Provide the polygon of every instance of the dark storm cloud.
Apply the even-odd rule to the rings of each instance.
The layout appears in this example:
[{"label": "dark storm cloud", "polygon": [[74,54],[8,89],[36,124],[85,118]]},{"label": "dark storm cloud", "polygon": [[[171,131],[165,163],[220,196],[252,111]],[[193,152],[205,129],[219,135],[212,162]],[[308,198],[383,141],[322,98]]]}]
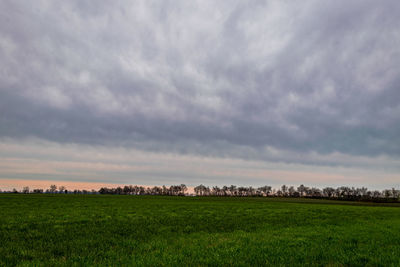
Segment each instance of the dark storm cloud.
[{"label": "dark storm cloud", "polygon": [[[297,153],[316,152],[320,154],[338,153],[365,156],[388,155],[397,159],[400,155],[400,19],[400,4],[396,1],[315,1],[289,2],[283,1],[219,2],[166,1],[159,3],[150,1],[126,2],[89,1],[47,2],[1,1],[0,9],[0,135],[4,137],[34,137],[62,143],[120,145],[143,149],[235,157],[275,160],[286,160],[265,151],[276,150]],[[314,163],[297,157],[287,157],[287,161]]]}]

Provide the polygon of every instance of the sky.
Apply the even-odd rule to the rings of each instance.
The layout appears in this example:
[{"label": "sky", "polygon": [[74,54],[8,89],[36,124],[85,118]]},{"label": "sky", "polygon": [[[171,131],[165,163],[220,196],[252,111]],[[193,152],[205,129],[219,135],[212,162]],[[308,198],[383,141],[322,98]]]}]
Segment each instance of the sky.
[{"label": "sky", "polygon": [[184,183],[190,186],[200,184],[215,185],[278,186],[282,184],[320,186],[366,186],[372,189],[400,188],[400,18],[400,2],[396,0],[260,1],[166,1],[90,1],[86,0],[54,1],[41,0],[35,1],[3,0],[0,4],[0,188],[7,189],[24,185],[42,186],[67,184],[70,188],[120,184],[167,185]]}]

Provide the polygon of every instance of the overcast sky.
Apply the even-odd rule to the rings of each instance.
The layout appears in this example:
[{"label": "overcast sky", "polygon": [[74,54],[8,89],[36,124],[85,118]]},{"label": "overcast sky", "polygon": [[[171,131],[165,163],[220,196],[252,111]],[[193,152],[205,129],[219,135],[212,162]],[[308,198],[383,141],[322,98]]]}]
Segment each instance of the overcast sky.
[{"label": "overcast sky", "polygon": [[400,4],[399,0],[325,1],[98,1],[34,1],[2,0],[0,4],[0,179],[5,187],[17,186],[21,180],[161,185],[177,183],[218,185],[227,184],[257,185],[304,184],[319,186],[332,185],[365,185],[373,188],[400,187]]}]

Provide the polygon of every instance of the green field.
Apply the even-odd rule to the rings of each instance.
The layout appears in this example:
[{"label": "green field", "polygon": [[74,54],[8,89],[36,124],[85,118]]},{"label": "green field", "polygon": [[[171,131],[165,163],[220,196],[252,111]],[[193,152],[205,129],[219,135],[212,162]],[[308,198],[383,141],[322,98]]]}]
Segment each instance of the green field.
[{"label": "green field", "polygon": [[0,266],[17,266],[37,265],[41,266],[112,265],[142,265],[153,266],[166,265],[170,266],[183,265],[227,265],[344,266],[400,266],[400,206],[396,204],[377,205],[369,203],[357,203],[301,199],[255,198],[232,198],[140,196],[72,195],[40,195],[0,194]]}]

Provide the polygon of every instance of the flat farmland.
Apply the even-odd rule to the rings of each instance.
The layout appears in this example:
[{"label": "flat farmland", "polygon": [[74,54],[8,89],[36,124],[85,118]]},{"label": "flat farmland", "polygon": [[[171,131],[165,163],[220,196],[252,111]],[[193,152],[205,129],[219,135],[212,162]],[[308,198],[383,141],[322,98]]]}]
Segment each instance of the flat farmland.
[{"label": "flat farmland", "polygon": [[84,195],[40,194],[0,194],[0,266],[79,266],[86,265],[193,266],[241,266],[254,265],[303,266],[400,266],[400,204],[380,204],[302,199],[277,198],[183,197],[145,196]]}]

